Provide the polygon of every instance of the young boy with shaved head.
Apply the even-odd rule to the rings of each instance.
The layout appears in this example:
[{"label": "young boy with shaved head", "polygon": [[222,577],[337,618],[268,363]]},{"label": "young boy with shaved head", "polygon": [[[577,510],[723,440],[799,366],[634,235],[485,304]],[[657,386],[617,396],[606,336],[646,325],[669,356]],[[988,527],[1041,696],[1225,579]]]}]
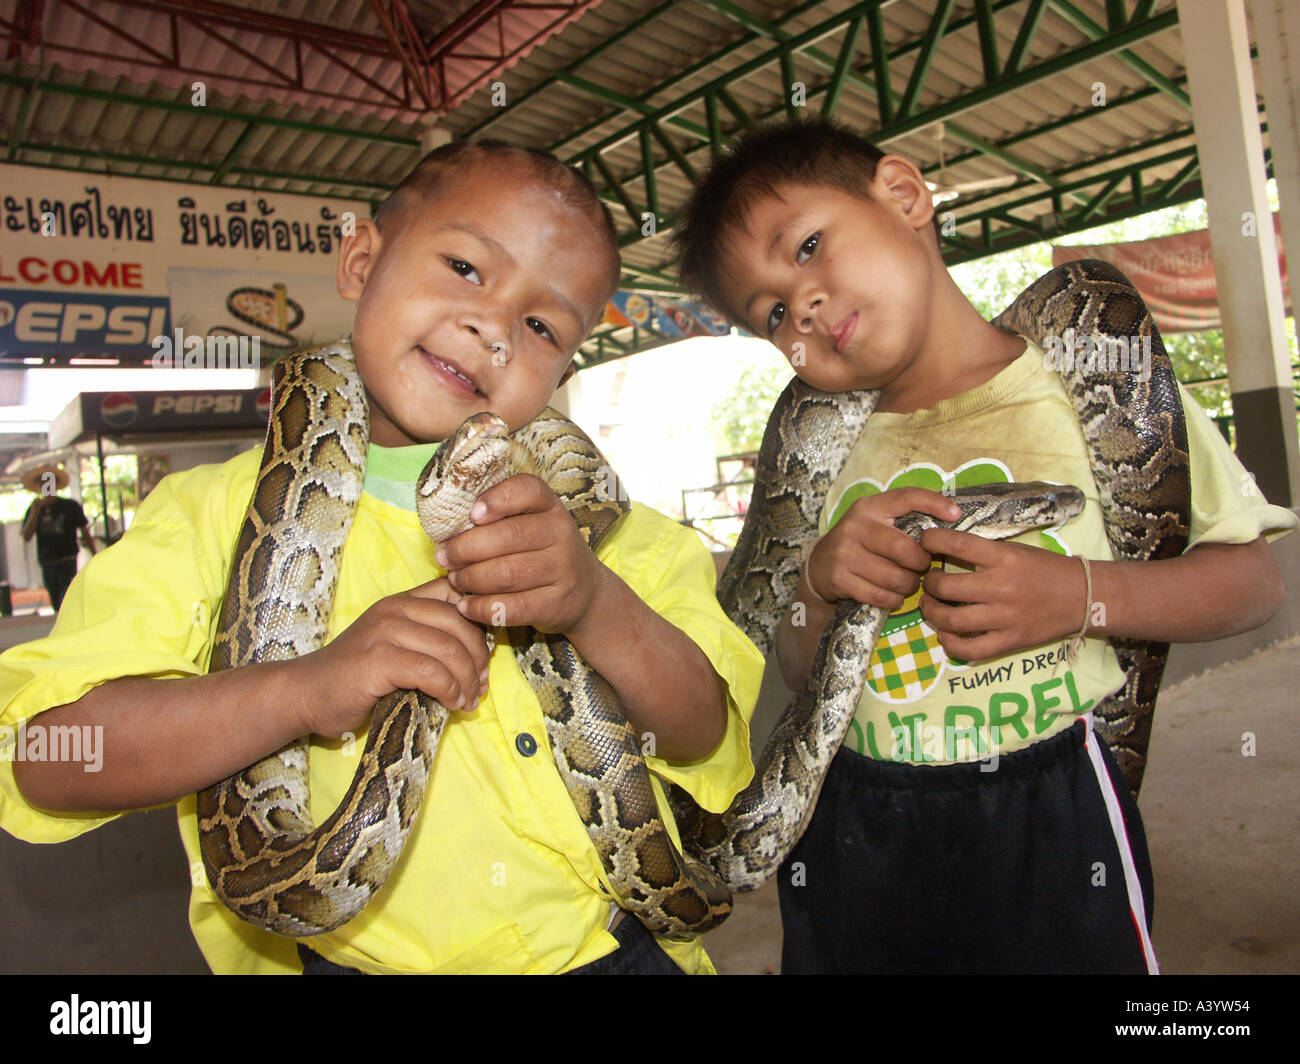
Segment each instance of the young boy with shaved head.
[{"label": "young boy with shaved head", "polygon": [[[538,415],[573,369],[573,354],[599,320],[620,273],[612,220],[583,175],[545,154],[484,142],[444,146],[426,157],[376,214],[343,241],[337,271],[339,293],[357,306],[350,342],[369,401],[371,436],[364,491],[346,544],[326,644],[303,658],[206,674],[235,542],[257,474],[260,451],[170,476],[144,501],[130,531],[76,578],[51,635],[0,656],[3,723],[103,727],[103,767],[93,775],[70,763],[0,761],[0,824],[19,837],[44,843],[72,837],[128,809],[175,802],[194,879],[190,913],[194,935],[217,972],[708,972],[712,968],[698,941],[661,943],[620,910],[549,749],[540,704],[504,641],[489,658],[482,627],[500,602],[513,623],[563,635],[615,689],[637,734],[654,734],[651,771],[687,789],[704,807],[720,811],[751,778],[747,725],[762,669],[756,651],[716,606],[713,563],[693,532],[638,504],[592,553],[554,491],[536,477],[516,475],[481,496],[472,515],[476,526],[440,546],[428,541],[415,514],[414,481],[436,447],[472,414],[492,410],[516,430]],[[358,918],[303,945],[244,924],[220,904],[204,881],[193,795],[304,735],[311,735],[310,786],[316,824],[337,806],[352,779],[372,708],[380,696],[415,688],[452,709],[408,846],[385,886]]]}]

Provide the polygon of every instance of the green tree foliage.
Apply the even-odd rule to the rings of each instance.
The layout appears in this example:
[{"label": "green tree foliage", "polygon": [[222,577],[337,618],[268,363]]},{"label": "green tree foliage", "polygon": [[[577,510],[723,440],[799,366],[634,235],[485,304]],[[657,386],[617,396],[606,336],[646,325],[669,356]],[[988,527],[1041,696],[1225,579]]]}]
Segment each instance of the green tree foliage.
[{"label": "green tree foliage", "polygon": [[721,398],[714,406],[715,436],[719,454],[734,454],[758,450],[770,414],[776,400],[793,375],[783,362],[773,361],[747,361],[732,391]]}]

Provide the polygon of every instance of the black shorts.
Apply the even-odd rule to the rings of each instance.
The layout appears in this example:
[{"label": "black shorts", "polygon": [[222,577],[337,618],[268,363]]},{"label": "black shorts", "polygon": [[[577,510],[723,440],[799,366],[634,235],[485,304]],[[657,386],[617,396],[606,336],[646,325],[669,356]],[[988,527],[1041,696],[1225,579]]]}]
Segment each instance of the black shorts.
[{"label": "black shorts", "polygon": [[1144,973],[1157,970],[1149,938],[1153,881],[1140,813],[1110,753],[1082,719],[1066,731],[990,763],[924,766],[875,760],[842,748],[831,765],[810,827],[779,872],[779,892],[784,930],[782,973]]}]

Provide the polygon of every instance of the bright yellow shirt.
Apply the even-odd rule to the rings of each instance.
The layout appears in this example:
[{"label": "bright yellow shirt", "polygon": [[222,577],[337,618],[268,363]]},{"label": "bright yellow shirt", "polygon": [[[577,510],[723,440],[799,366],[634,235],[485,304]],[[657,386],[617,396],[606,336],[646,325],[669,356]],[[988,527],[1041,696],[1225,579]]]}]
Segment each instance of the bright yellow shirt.
[{"label": "bright yellow shirt", "polygon": [[[1046,644],[972,664],[948,657],[937,636],[919,612],[919,590],[886,620],[869,664],[867,682],[844,744],[873,759],[934,763],[973,760],[1026,747],[1062,731],[1123,683],[1123,674],[1107,640],[1089,636],[1074,663],[1066,662],[1066,642]],[[874,413],[829,492],[818,529],[823,534],[860,498],[911,485],[932,490],[1000,482],[1045,481],[1078,486],[1087,498],[1083,514],[1059,527],[1022,534],[1015,541],[1069,555],[1109,562],[1112,556],[1085,438],[1059,374],[1044,367],[1043,351],[1031,343],[1020,357],[982,385],[920,411]],[[1181,390],[1188,435],[1192,501],[1188,549],[1204,542],[1249,543],[1262,534],[1271,540],[1296,527],[1297,517],[1285,508],[1269,505],[1196,400]],[[956,571],[961,563],[934,561]]]},{"label": "bright yellow shirt", "polygon": [[[554,765],[538,702],[504,643],[492,655],[488,692],[474,713],[453,713],[442,738],[419,820],[386,887],[360,916],[336,932],[307,940],[312,949],[338,963],[370,972],[469,972],[554,973],[577,967],[611,952],[617,943],[608,932],[611,896],[600,862]],[[94,557],[75,579],[49,637],[12,648],[0,657],[0,725],[12,727],[46,709],[75,701],[95,685],[124,676],[175,678],[206,673],[236,536],[250,497],[261,453],[257,448],[226,462],[168,476],[143,502],[132,527],[118,543]],[[693,532],[638,504],[603,542],[597,555],[649,605],[698,644],[727,688],[727,734],[713,755],[688,764],[647,757],[652,772],[681,786],[707,809],[721,812],[752,777],[748,725],[761,681],[763,658],[717,606],[714,563]],[[333,638],[374,602],[443,575],[413,510],[413,479],[433,448],[371,448],[366,488],[344,551],[328,639]],[[177,802],[181,834],[192,870],[191,925],[197,941],[214,972],[298,973],[294,941],[246,925],[221,905],[206,885],[198,844],[194,797]],[[11,760],[0,760],[0,827],[32,843],[64,841],[113,818],[46,814],[27,805],[14,784]],[[337,805],[353,775],[365,734],[348,744],[312,737],[310,780],[313,813],[318,823]],[[699,941],[662,944],[685,972],[713,972]],[[673,824],[660,790],[665,822]]]}]

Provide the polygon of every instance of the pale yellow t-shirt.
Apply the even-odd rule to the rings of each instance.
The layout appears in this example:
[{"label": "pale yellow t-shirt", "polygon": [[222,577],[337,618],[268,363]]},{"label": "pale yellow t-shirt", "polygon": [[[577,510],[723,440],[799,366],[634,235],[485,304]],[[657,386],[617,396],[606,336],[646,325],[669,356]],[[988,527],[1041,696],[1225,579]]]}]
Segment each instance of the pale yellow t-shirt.
[{"label": "pale yellow t-shirt", "polygon": [[[1066,661],[1066,642],[1047,644],[972,664],[950,659],[919,610],[920,589],[887,619],[870,661],[867,682],[845,744],[865,756],[918,763],[965,761],[1013,751],[1058,733],[1123,684],[1123,674],[1106,639],[1090,635],[1073,665]],[[823,535],[858,498],[909,485],[935,490],[996,482],[1045,481],[1078,486],[1087,496],[1083,514],[1062,526],[1025,533],[1014,540],[1072,556],[1105,561],[1113,559],[1082,430],[1059,375],[1044,366],[1043,352],[1030,343],[1024,353],[983,385],[922,411],[874,414],[826,498],[818,529]],[[1271,540],[1297,526],[1293,512],[1268,504],[1199,404],[1182,390],[1189,442],[1192,505],[1189,548],[1203,542],[1248,543],[1265,533]]]},{"label": "pale yellow t-shirt", "polygon": [[[598,857],[561,781],[547,740],[541,709],[507,644],[492,655],[488,692],[474,713],[453,713],[443,736],[419,819],[389,883],[360,916],[334,932],[307,940],[312,949],[338,963],[370,972],[561,972],[600,958],[617,945],[608,931],[611,895]],[[73,702],[99,683],[125,676],[180,677],[206,673],[236,536],[250,497],[261,452],[257,448],[223,464],[199,467],[167,478],[145,499],[131,528],[120,542],[95,556],[74,580],[50,635],[0,655],[0,724],[12,727],[48,708]],[[752,778],[748,726],[762,676],[763,659],[716,603],[714,563],[693,532],[639,504],[609,535],[597,555],[647,603],[700,646],[727,687],[726,737],[711,756],[689,764],[648,757],[652,772],[685,788],[704,808],[721,812]],[[332,639],[375,601],[443,575],[413,511],[415,478],[432,447],[371,448],[367,482],[344,553],[328,639]],[[214,972],[299,972],[294,941],[245,924],[218,902],[205,883],[192,795],[177,803],[181,833],[194,881],[189,918],[197,941]],[[33,843],[63,841],[113,818],[46,814],[27,805],[14,785],[11,760],[0,760],[0,827]],[[312,737],[310,780],[313,812],[318,824],[336,806],[352,777],[365,742],[361,733],[353,745]],[[698,940],[662,944],[685,972],[713,971]]]}]

